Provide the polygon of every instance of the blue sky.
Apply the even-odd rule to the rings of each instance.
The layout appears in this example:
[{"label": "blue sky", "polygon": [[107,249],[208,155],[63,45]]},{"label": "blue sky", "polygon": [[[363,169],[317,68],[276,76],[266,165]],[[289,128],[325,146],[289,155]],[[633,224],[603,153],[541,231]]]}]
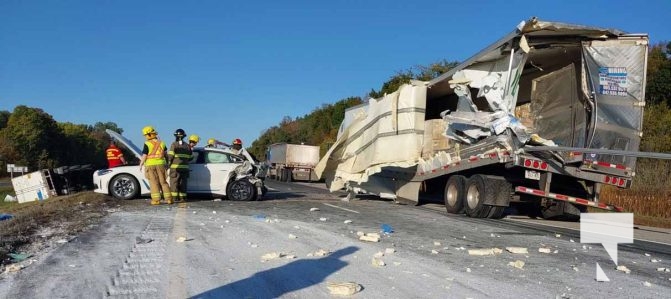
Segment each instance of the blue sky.
[{"label": "blue sky", "polygon": [[12,111],[17,104],[42,108],[58,121],[88,124],[110,121],[117,123],[134,143],[142,142],[141,127],[152,124],[166,140],[176,128],[182,128],[205,139],[212,137],[225,141],[241,137],[247,147],[267,128],[278,123],[285,116],[303,116],[321,105],[351,96],[363,96],[372,88],[377,88],[397,71],[443,59],[462,61],[509,32],[521,21],[536,15],[542,19],[649,33],[653,42],[671,40],[671,1],[507,1],[496,4],[491,1],[136,1],[37,1],[3,0],[0,4],[0,110]]}]

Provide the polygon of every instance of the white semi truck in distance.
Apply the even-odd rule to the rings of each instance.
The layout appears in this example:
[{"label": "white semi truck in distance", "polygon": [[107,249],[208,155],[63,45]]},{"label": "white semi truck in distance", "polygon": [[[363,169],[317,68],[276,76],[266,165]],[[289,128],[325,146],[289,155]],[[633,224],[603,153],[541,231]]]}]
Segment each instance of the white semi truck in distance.
[{"label": "white semi truck in distance", "polygon": [[268,176],[274,179],[287,182],[300,180],[309,182],[319,180],[314,170],[315,167],[319,161],[320,155],[319,156],[320,147],[316,146],[300,144],[278,143],[269,146],[267,153],[267,162],[269,165]]},{"label": "white semi truck in distance", "polygon": [[401,87],[395,92],[347,110],[336,141],[315,169],[333,191],[345,188],[352,194],[363,192],[397,200],[418,201],[420,192],[442,194],[448,213],[463,213],[478,218],[500,218],[511,203],[518,203],[534,216],[575,218],[588,207],[619,211],[616,207],[598,202],[602,186],[630,187],[635,174],[636,157],[670,158],[661,154],[639,152],[644,108],[648,38],[647,34],[628,34],[617,30],[543,21],[533,18],[519,24],[513,31],[448,72],[428,82],[414,81]]}]

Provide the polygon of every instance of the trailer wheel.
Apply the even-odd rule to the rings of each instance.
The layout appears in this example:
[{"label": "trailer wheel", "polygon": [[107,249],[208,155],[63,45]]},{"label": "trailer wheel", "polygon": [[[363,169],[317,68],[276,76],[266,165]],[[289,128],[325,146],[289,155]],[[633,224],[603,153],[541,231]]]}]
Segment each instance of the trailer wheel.
[{"label": "trailer wheel", "polygon": [[292,169],[290,168],[285,168],[285,181],[288,182],[292,182]]},{"label": "trailer wheel", "polygon": [[487,218],[494,219],[499,219],[503,218],[505,209],[507,207],[497,206],[490,206],[489,208],[489,212],[487,216]]},{"label": "trailer wheel", "polygon": [[468,216],[474,218],[484,218],[488,216],[490,211],[491,206],[484,205],[484,202],[489,201],[493,202],[496,195],[496,191],[488,187],[486,177],[479,175],[474,175],[468,179],[466,186],[465,207],[465,211]]},{"label": "trailer wheel", "polygon": [[464,203],[466,179],[464,176],[458,175],[452,175],[446,183],[444,193],[444,201],[446,209],[448,213],[457,214],[462,214],[464,211]]}]

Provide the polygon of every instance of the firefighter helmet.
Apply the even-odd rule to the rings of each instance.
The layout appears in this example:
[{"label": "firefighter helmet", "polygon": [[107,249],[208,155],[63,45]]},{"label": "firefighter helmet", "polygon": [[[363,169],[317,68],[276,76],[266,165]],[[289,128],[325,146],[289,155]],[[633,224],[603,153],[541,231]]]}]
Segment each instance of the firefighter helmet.
[{"label": "firefighter helmet", "polygon": [[199,136],[194,134],[194,135],[189,136],[189,142],[191,142],[198,143],[199,141]]},{"label": "firefighter helmet", "polygon": [[179,137],[184,137],[185,135],[185,131],[182,129],[180,128],[175,131],[174,136]]},{"label": "firefighter helmet", "polygon": [[147,126],[142,129],[142,131],[143,135],[156,134],[158,134],[152,126]]},{"label": "firefighter helmet", "polygon": [[215,140],[214,138],[210,138],[209,140],[208,138],[207,144],[210,145],[215,145]]},{"label": "firefighter helmet", "polygon": [[242,143],[241,139],[237,138],[233,140],[233,144],[236,145],[236,144],[241,145],[242,145]]}]

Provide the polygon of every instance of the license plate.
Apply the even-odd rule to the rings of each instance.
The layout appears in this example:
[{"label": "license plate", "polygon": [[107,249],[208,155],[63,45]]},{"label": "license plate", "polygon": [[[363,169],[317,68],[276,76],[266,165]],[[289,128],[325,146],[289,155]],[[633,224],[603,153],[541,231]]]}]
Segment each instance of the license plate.
[{"label": "license plate", "polygon": [[540,180],[541,173],[536,171],[529,170],[525,170],[525,178],[528,179],[536,180]]}]

